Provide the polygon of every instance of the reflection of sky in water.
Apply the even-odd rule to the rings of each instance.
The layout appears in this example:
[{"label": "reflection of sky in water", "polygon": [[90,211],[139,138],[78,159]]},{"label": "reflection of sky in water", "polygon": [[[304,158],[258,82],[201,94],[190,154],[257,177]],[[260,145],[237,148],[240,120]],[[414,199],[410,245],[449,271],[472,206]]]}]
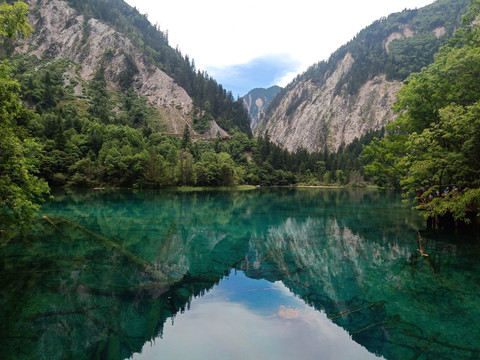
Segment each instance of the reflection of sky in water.
[{"label": "reflection of sky in water", "polygon": [[163,339],[158,338],[154,342],[145,344],[141,354],[134,354],[133,359],[273,359],[322,359],[348,360],[378,359],[364,348],[352,340],[346,331],[331,322],[323,312],[317,311],[292,294],[282,283],[278,282],[273,284],[265,280],[256,280],[250,279],[240,272],[236,274],[232,272],[229,278],[224,280],[204,297],[193,300],[189,310],[175,317],[174,326],[167,322],[164,329]]}]

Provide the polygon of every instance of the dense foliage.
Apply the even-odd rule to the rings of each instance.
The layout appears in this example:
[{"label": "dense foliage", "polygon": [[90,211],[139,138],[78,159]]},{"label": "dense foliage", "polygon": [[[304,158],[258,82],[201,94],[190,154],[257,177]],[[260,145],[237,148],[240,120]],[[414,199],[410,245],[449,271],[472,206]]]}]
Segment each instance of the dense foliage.
[{"label": "dense foliage", "polygon": [[[23,122],[34,118],[35,114],[25,109],[21,102],[19,95],[19,83],[11,77],[11,69],[7,61],[2,61],[0,65],[0,206],[0,230],[12,225],[18,225],[27,221],[38,207],[37,203],[48,190],[46,183],[35,176],[39,163],[38,155],[39,145],[29,137],[24,129],[19,126]],[[31,28],[27,22],[27,6],[20,2],[13,5],[5,3],[0,4],[0,42],[6,37],[11,38],[18,34],[25,36],[31,32]]]},{"label": "dense foliage", "polygon": [[434,63],[408,78],[406,84],[401,90],[397,101],[394,106],[398,114],[397,120],[388,125],[388,136],[383,139],[375,141],[365,148],[365,157],[369,162],[365,169],[382,185],[400,185],[406,193],[418,201],[417,209],[424,210],[427,218],[451,213],[455,219],[468,220],[467,216],[468,212],[478,213],[480,204],[480,27],[475,20],[480,13],[480,1],[474,0],[466,17],[467,26],[458,30],[450,43],[437,54]]},{"label": "dense foliage", "polygon": [[[21,84],[24,103],[35,111],[36,116],[23,120],[22,125],[44,146],[40,164],[40,174],[52,186],[93,187],[106,186],[135,187],[160,187],[184,185],[195,186],[228,186],[240,184],[263,185],[287,185],[299,182],[312,185],[337,183],[344,184],[349,181],[362,182],[361,166],[358,159],[362,146],[358,140],[336,154],[310,154],[303,150],[291,154],[271,142],[268,137],[257,139],[239,131],[234,132],[232,137],[217,137],[214,141],[201,139],[191,139],[188,127],[181,138],[161,134],[162,124],[158,122],[155,110],[147,106],[146,102],[133,91],[107,91],[101,70],[88,86],[87,96],[80,98],[74,95],[76,83],[72,78],[65,82],[63,76],[75,65],[64,59],[52,62],[29,56],[16,56],[11,60],[15,66],[15,76]],[[349,176],[353,167],[356,171]],[[348,150],[356,148],[356,153]]]}]

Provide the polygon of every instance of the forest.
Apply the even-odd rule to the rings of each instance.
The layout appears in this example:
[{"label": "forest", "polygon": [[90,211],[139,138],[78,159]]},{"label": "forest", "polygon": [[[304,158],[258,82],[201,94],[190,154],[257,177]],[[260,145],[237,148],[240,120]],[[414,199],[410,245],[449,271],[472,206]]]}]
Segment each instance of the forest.
[{"label": "forest", "polygon": [[[75,187],[100,187],[105,186],[138,188],[176,186],[229,186],[246,184],[255,185],[286,185],[300,183],[316,184],[331,183],[345,184],[350,181],[350,174],[353,169],[352,179],[360,180],[362,170],[359,158],[361,151],[361,141],[357,141],[335,154],[310,154],[303,149],[291,154],[272,143],[267,135],[262,138],[255,138],[248,132],[232,129],[230,137],[218,137],[214,140],[192,139],[187,127],[182,137],[161,135],[162,125],[156,121],[155,111],[130,88],[118,93],[108,92],[102,71],[89,83],[88,96],[80,107],[80,100],[71,95],[75,83],[64,86],[62,75],[71,65],[66,59],[44,64],[35,57],[18,56],[11,59],[12,75],[19,83],[22,102],[27,104],[33,109],[27,109],[20,123],[42,146],[42,154],[39,165],[39,176],[54,187],[64,186]],[[198,131],[202,120],[194,119],[194,125]],[[110,110],[115,106],[121,110],[116,113]],[[204,116],[213,118],[212,114]]]},{"label": "forest", "polygon": [[[82,100],[72,95],[74,82],[65,87],[62,75],[73,65],[68,60],[62,59],[54,62],[42,61],[35,57],[21,55],[10,58],[12,74],[20,86],[19,101],[28,106],[17,123],[32,135],[42,147],[38,170],[39,177],[46,180],[51,187],[117,187],[154,188],[172,186],[186,186],[283,185],[302,183],[313,185],[324,184],[346,184],[351,181],[362,182],[362,169],[359,157],[362,148],[361,143],[372,139],[374,135],[369,135],[332,154],[327,152],[310,154],[303,149],[292,154],[271,142],[268,136],[257,138],[236,128],[230,131],[231,137],[217,137],[213,140],[194,139],[186,127],[182,138],[162,134],[162,124],[158,122],[154,109],[130,88],[117,92],[108,92],[102,70],[90,83],[87,98]],[[202,119],[194,119],[194,125],[198,130]],[[114,106],[121,110],[113,113]],[[203,117],[214,118],[211,113]]]},{"label": "forest", "polygon": [[128,35],[128,37],[137,48],[142,50],[146,58],[172,78],[192,97],[197,108],[208,111],[209,115],[213,117],[221,127],[229,131],[235,128],[246,133],[251,133],[247,113],[240,99],[235,99],[230,91],[226,90],[204,71],[196,70],[194,60],[190,60],[188,55],[183,56],[178,48],[174,49],[168,43],[168,32],[163,32],[158,25],[152,25],[146,15],[139,13],[137,9],[131,7],[122,0],[67,0],[70,5],[86,16],[101,20],[111,25],[119,32]]}]

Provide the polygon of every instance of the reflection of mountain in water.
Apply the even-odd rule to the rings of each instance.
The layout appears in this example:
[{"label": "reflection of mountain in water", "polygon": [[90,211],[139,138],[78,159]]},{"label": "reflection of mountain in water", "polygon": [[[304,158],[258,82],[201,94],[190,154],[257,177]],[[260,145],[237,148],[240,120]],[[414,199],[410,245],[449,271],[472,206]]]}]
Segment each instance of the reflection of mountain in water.
[{"label": "reflection of mountain in water", "polygon": [[[198,193],[190,194],[138,192],[82,193],[58,194],[55,201],[43,209],[46,216],[30,234],[10,239],[0,251],[2,270],[0,290],[3,313],[0,318],[0,350],[6,359],[104,358],[121,359],[141,350],[144,343],[162,334],[163,324],[177,313],[188,308],[191,299],[209,290],[233,268],[244,270],[248,277],[282,281],[294,293],[318,309],[324,310],[332,321],[348,330],[353,338],[372,352],[389,359],[420,358],[432,359],[469,358],[480,355],[472,329],[479,330],[480,310],[476,302],[478,291],[478,266],[471,264],[472,248],[438,244],[436,249],[430,247],[430,263],[419,257],[415,247],[417,222],[409,211],[398,205],[396,197],[389,193],[352,193],[343,191],[277,190],[239,193]],[[463,267],[460,273],[457,263],[459,256]]]},{"label": "reflection of mountain in water", "polygon": [[[243,266],[250,277],[266,277],[271,280],[281,280],[291,291],[311,305],[326,312],[330,319],[348,331],[354,340],[366,347],[371,352],[389,359],[405,359],[418,358],[422,355],[429,359],[446,359],[475,357],[480,355],[476,334],[471,331],[479,328],[480,309],[477,304],[478,283],[471,279],[466,279],[454,269],[460,266],[455,264],[457,256],[470,256],[458,247],[437,243],[437,249],[432,249],[430,261],[421,258],[411,237],[386,238],[382,230],[361,231],[356,232],[336,219],[316,218],[300,222],[288,218],[282,226],[272,227],[268,233],[251,239],[249,254]],[[471,316],[461,316],[468,311]],[[475,320],[473,325],[471,315]]]}]

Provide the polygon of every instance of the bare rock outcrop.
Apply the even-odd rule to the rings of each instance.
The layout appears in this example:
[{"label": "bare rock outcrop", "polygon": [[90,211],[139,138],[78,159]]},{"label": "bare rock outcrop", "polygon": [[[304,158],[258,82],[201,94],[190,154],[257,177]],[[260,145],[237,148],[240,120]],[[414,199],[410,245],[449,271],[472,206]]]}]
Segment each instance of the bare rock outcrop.
[{"label": "bare rock outcrop", "polygon": [[[379,129],[393,119],[394,115],[391,110],[391,106],[401,85],[400,81],[387,81],[384,75],[375,77],[364,84],[355,96],[350,95],[337,91],[337,85],[344,75],[348,73],[355,61],[351,54],[347,53],[334,72],[326,78],[323,86],[319,87],[310,80],[297,82],[283,98],[281,102],[269,116],[260,120],[255,129],[257,135],[262,134],[268,131],[271,140],[291,151],[303,148],[311,152],[324,150],[325,146],[330,150],[336,150],[343,143],[348,144],[368,131],[374,129]],[[295,110],[291,105],[295,103]]]},{"label": "bare rock outcrop", "polygon": [[[119,80],[129,61],[133,62],[133,66],[138,70],[134,76],[134,88],[137,93],[147,99],[149,104],[156,107],[169,132],[177,133],[182,132],[186,122],[191,124],[193,113],[193,101],[183,88],[176,84],[174,80],[158,68],[148,63],[142,53],[136,49],[128,38],[118,32],[110,26],[96,19],[88,19],[69,6],[64,0],[26,0],[32,10],[30,21],[35,30],[34,34],[24,44],[18,47],[17,51],[34,55],[40,58],[67,58],[79,65],[75,73],[80,83],[84,84],[93,78],[96,72],[103,67],[105,78],[110,89],[115,89],[119,87]],[[74,91],[78,96],[82,91],[81,86]]]}]

